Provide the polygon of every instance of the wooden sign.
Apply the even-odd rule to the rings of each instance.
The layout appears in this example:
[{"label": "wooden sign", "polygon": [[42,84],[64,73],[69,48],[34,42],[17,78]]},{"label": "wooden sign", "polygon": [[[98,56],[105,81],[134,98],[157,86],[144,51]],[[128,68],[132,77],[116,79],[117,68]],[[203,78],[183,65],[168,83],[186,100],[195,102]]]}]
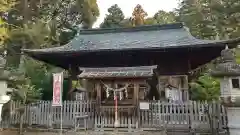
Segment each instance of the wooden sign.
[{"label": "wooden sign", "polygon": [[149,110],[149,103],[147,102],[140,102],[140,104],[139,105],[141,110]]}]

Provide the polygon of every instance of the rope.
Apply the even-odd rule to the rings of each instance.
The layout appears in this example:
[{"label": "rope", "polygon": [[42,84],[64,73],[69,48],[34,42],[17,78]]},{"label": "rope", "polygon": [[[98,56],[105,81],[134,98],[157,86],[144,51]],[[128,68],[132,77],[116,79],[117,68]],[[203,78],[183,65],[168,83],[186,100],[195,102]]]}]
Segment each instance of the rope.
[{"label": "rope", "polygon": [[128,89],[126,88],[130,85],[128,84],[127,83],[124,87],[120,88],[112,88],[107,85],[101,81],[101,82],[104,86],[105,87],[110,91],[117,92],[121,92],[125,90],[126,89]]},{"label": "rope", "polygon": [[117,93],[118,92],[119,92],[120,100],[124,99],[123,98],[123,91],[125,91],[126,95],[126,97],[128,97],[127,86],[128,88],[129,84],[126,84],[124,87],[120,88],[112,88],[107,85],[101,81],[101,82],[106,88],[106,93],[108,98],[109,96],[109,92],[112,91],[113,91],[114,96],[114,100],[115,100]]}]

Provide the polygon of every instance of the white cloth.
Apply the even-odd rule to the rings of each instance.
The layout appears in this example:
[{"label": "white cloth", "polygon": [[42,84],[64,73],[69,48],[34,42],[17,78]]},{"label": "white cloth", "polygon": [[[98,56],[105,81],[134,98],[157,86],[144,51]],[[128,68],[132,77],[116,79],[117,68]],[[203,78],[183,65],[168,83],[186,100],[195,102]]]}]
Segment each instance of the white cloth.
[{"label": "white cloth", "polygon": [[182,101],[182,94],[180,90],[173,88],[172,89],[166,88],[165,90],[165,94],[166,98],[170,100],[171,101]]}]

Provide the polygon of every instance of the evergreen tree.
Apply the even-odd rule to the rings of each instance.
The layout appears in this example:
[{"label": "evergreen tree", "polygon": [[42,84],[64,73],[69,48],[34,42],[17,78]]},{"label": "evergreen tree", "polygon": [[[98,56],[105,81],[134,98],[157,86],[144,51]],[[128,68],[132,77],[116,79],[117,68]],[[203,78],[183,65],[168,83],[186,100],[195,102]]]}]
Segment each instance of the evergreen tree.
[{"label": "evergreen tree", "polygon": [[125,27],[132,27],[132,19],[130,18],[126,18],[124,19],[120,22],[120,26]]},{"label": "evergreen tree", "polygon": [[190,29],[193,35],[200,38],[215,39],[224,39],[235,38],[239,36],[240,33],[239,26],[240,19],[239,21],[240,14],[239,16],[240,8],[240,2],[237,0],[223,0],[219,1],[205,0],[185,0],[181,3],[179,11],[179,20],[186,23],[186,24]]},{"label": "evergreen tree", "polygon": [[115,5],[113,5],[108,9],[108,13],[105,18],[104,21],[100,26],[102,28],[110,28],[121,27],[121,23],[124,19],[124,14],[121,9],[116,3]]},{"label": "evergreen tree", "polygon": [[168,12],[161,10],[159,10],[154,16],[154,18],[158,24],[165,24],[172,23],[176,22],[176,16],[174,12]]}]

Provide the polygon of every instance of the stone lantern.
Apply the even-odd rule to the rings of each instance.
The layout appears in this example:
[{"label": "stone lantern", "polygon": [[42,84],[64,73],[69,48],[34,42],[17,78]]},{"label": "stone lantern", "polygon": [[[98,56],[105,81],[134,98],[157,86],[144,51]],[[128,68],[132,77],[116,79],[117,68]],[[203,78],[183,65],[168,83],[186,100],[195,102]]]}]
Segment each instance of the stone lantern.
[{"label": "stone lantern", "polygon": [[221,97],[222,104],[226,107],[227,111],[228,121],[228,125],[230,133],[230,135],[240,135],[240,65],[236,63],[235,56],[233,50],[228,49],[227,45],[225,49],[221,53],[221,60],[219,64],[217,64],[216,68],[211,71],[211,75],[214,77],[218,77],[220,80]]},{"label": "stone lantern", "polygon": [[6,61],[1,55],[0,58],[0,123],[2,119],[1,118],[2,109],[4,104],[8,102],[10,100],[10,96],[7,95],[8,92],[11,92],[11,88],[10,90],[7,86],[7,81],[9,78],[9,73],[5,70],[4,70],[6,62]]}]

